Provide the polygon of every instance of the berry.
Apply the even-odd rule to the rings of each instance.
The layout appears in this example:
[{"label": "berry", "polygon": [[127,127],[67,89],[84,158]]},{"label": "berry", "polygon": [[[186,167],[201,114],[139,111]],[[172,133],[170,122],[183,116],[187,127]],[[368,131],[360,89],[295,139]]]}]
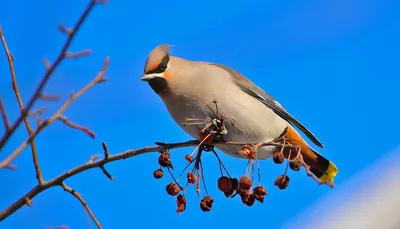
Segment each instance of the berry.
[{"label": "berry", "polygon": [[218,179],[218,187],[220,191],[225,192],[229,192],[231,190],[232,186],[232,182],[230,178],[225,176],[223,176]]},{"label": "berry", "polygon": [[252,206],[254,204],[255,200],[255,198],[254,194],[250,194],[252,195],[249,195],[245,203],[247,206]]},{"label": "berry", "polygon": [[185,158],[189,163],[193,162],[194,158],[191,156],[186,154],[185,157]]},{"label": "berry", "polygon": [[181,190],[179,186],[177,184],[173,183],[169,183],[166,187],[166,190],[169,195],[174,196],[178,194]]},{"label": "berry", "polygon": [[244,189],[239,186],[237,190],[237,193],[243,198],[247,198],[249,195],[250,197],[251,191],[250,189]]},{"label": "berry", "polygon": [[176,211],[178,214],[184,211],[185,211],[186,207],[186,203],[187,203],[185,196],[184,196],[180,194],[177,197],[176,204],[177,202],[177,209]]},{"label": "berry", "polygon": [[232,190],[236,190],[238,188],[239,182],[237,178],[231,178],[232,188]]},{"label": "berry", "polygon": [[213,197],[208,196],[204,196],[206,197],[203,197],[200,203],[200,206],[201,210],[206,211],[204,212],[209,212],[211,210],[213,202],[214,202],[212,198]]},{"label": "berry", "polygon": [[246,190],[249,190],[251,188],[252,184],[252,180],[247,176],[242,176],[240,179],[239,184],[239,188]]},{"label": "berry", "polygon": [[172,164],[170,158],[170,153],[168,152],[164,152],[159,156],[158,161],[158,163],[163,167],[172,167]]},{"label": "berry", "polygon": [[290,168],[295,171],[299,171],[302,165],[302,163],[300,159],[299,158],[295,158],[291,160],[290,159],[289,166]]},{"label": "berry", "polygon": [[253,189],[253,194],[256,200],[262,203],[263,203],[264,199],[264,197],[267,193],[265,187],[261,186],[258,186]]},{"label": "berry", "polygon": [[187,174],[188,183],[193,184],[196,182],[196,176],[193,174],[195,173],[189,172]]},{"label": "berry", "polygon": [[158,169],[154,171],[153,174],[154,178],[159,179],[163,177],[163,170],[159,169]]},{"label": "berry", "polygon": [[288,176],[286,175],[281,175],[279,176],[278,176],[276,180],[274,185],[277,186],[278,186],[278,188],[282,190],[287,188],[289,184],[290,180]]},{"label": "berry", "polygon": [[232,195],[234,191],[233,189],[229,190],[228,192],[224,192],[224,195],[227,197],[233,196]]},{"label": "berry", "polygon": [[281,164],[283,163],[285,158],[284,157],[283,153],[279,152],[277,152],[273,154],[273,161],[277,164]]}]

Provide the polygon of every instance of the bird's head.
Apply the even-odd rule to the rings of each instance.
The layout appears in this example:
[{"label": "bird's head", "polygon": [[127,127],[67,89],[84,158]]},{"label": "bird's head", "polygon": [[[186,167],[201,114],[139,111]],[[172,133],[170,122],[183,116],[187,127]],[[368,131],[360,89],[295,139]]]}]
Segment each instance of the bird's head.
[{"label": "bird's head", "polygon": [[158,46],[151,51],[147,58],[144,69],[144,74],[141,78],[142,81],[147,81],[152,88],[157,94],[161,94],[168,90],[168,84],[172,77],[170,69],[171,56],[169,55],[170,47],[172,47],[168,45],[164,44]]}]

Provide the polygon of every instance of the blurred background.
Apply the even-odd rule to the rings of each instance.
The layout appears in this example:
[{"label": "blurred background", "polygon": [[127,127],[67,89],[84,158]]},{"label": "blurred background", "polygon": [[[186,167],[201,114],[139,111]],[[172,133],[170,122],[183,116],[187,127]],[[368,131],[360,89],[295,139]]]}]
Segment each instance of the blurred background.
[{"label": "blurred background", "polygon": [[[44,178],[48,179],[85,162],[94,154],[102,153],[101,141],[106,141],[112,154],[153,144],[155,141],[176,142],[191,139],[171,119],[162,102],[146,83],[140,81],[147,55],[157,45],[167,43],[173,45],[172,54],[183,58],[219,63],[235,68],[272,95],[293,115],[307,126],[326,145],[320,152],[335,163],[339,169],[335,189],[318,185],[302,171],[289,173],[291,180],[289,187],[282,191],[273,185],[275,178],[284,172],[284,165],[276,165],[270,160],[261,162],[262,182],[269,193],[264,203],[248,207],[242,204],[240,198],[228,199],[217,188],[216,181],[219,176],[218,163],[213,155],[205,154],[203,158],[209,194],[215,199],[212,211],[205,214],[199,209],[199,199],[193,187],[188,192],[187,210],[180,216],[176,214],[175,198],[166,194],[164,186],[172,180],[168,176],[156,181],[151,173],[158,168],[157,154],[149,154],[110,164],[106,167],[116,180],[110,181],[97,169],[86,172],[65,182],[82,194],[104,228],[147,227],[151,228],[180,227],[202,228],[209,227],[227,227],[301,228],[377,228],[373,222],[388,222],[389,214],[381,214],[380,221],[371,220],[379,213],[364,212],[354,206],[361,201],[363,210],[372,208],[381,213],[399,206],[399,194],[388,187],[391,171],[387,158],[399,158],[399,76],[400,2],[392,0],[280,1],[215,1],[207,0],[200,2],[176,1],[120,1],[110,0],[108,4],[96,7],[78,34],[70,51],[77,51],[88,48],[93,50],[93,55],[75,60],[66,60],[57,70],[45,91],[49,94],[59,94],[65,102],[71,91],[77,91],[92,80],[101,67],[105,56],[110,56],[110,65],[107,74],[108,82],[97,86],[83,96],[64,113],[69,119],[92,129],[98,135],[95,140],[60,123],[53,124],[37,138],[37,148]],[[66,39],[57,29],[59,22],[71,27],[84,9],[88,1],[77,0],[65,1],[1,0],[0,21],[10,49],[14,56],[17,78],[25,104],[44,73],[43,56],[53,61]],[[49,226],[68,225],[71,229],[88,227],[80,202],[56,186],[34,198],[32,207],[24,207],[0,224],[0,229],[43,228]],[[37,184],[28,147],[14,162],[18,167],[18,171],[0,170],[0,210],[4,209]],[[12,86],[5,54],[0,51],[0,92],[11,118],[16,118],[19,112]],[[245,173],[246,161],[219,154],[232,176],[239,177]],[[23,125],[0,153],[0,160],[14,150],[27,135]],[[192,152],[192,148],[173,150],[172,158],[177,174],[186,164],[183,154]],[[35,107],[47,106],[50,115],[61,104],[40,102]],[[388,224],[378,224],[384,229]]]}]

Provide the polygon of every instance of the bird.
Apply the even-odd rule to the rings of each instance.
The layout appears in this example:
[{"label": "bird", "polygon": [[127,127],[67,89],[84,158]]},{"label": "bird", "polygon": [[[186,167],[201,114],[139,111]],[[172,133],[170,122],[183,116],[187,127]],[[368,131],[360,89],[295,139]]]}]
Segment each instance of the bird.
[{"label": "bird", "polygon": [[[161,99],[173,120],[187,133],[195,139],[200,140],[200,132],[204,127],[203,123],[189,125],[184,122],[190,118],[196,118],[196,120],[213,120],[215,113],[204,104],[217,100],[218,112],[224,119],[224,127],[227,131],[223,137],[225,141],[240,142],[269,142],[283,136],[288,142],[299,146],[301,155],[306,163],[310,166],[310,170],[321,182],[332,183],[338,172],[336,165],[312,148],[296,129],[297,128],[318,147],[324,148],[323,144],[317,139],[313,133],[294,117],[273,97],[242,74],[230,67],[221,64],[187,59],[171,55],[171,44],[160,44],[150,51],[144,65],[144,71],[140,79],[148,83],[151,88]],[[242,145],[235,145],[217,144],[216,148],[224,153],[237,158],[247,158],[240,153]],[[265,160],[273,157],[274,152],[279,152],[279,146],[269,145],[258,148],[256,157],[260,160]]]}]

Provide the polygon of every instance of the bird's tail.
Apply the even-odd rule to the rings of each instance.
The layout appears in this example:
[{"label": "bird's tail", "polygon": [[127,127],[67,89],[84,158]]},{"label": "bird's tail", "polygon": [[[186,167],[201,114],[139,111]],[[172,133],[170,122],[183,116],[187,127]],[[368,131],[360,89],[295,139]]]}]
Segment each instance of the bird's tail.
[{"label": "bird's tail", "polygon": [[[309,146],[306,142],[300,135],[293,127],[288,127],[286,131],[285,136],[288,142],[294,145],[297,145],[301,147],[301,153],[303,157],[305,163],[310,166],[310,170],[320,181],[330,183],[334,183],[334,178],[338,172],[336,165],[321,155]],[[297,155],[291,154],[291,158]]]}]

